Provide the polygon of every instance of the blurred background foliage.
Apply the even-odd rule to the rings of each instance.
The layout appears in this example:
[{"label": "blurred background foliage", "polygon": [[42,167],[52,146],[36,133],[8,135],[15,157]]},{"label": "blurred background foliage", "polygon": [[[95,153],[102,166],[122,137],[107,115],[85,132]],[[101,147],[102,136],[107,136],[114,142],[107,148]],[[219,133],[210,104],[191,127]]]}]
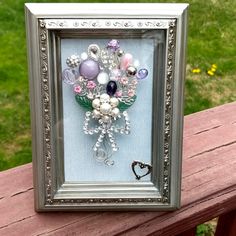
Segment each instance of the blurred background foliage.
[{"label": "blurred background foliage", "polygon": [[[221,104],[235,101],[236,97],[235,88],[236,90],[236,49],[235,45],[236,31],[236,0],[226,0],[223,2],[219,0],[189,0],[190,5],[189,12],[189,23],[187,65],[187,72],[185,88],[186,99],[185,100],[185,114],[188,114]],[[0,3],[0,170],[4,170],[19,165],[30,162],[31,160],[31,145],[30,122],[29,99],[29,89],[28,85],[26,45],[24,11],[24,0],[1,0]],[[208,75],[207,72],[212,64],[216,64],[217,68],[212,75]],[[95,2],[122,2],[113,0],[111,1],[92,1]],[[163,2],[186,2],[184,1],[178,1],[164,0]],[[159,2],[157,1],[129,1],[132,2]],[[49,2],[44,0],[35,0],[31,2]],[[64,1],[49,1],[52,2],[66,2]],[[92,2],[90,1],[79,1],[82,2]],[[194,71],[197,67],[198,72]]]}]

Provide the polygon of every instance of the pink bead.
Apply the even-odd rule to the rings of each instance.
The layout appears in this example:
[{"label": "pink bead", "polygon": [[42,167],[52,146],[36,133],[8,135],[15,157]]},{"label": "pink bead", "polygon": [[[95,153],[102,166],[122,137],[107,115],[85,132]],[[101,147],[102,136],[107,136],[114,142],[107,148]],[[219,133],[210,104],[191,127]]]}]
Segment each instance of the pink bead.
[{"label": "pink bead", "polygon": [[135,95],[135,91],[134,90],[130,90],[129,89],[128,94],[129,97],[133,97]]},{"label": "pink bead", "polygon": [[127,85],[128,83],[128,78],[124,77],[120,78],[120,83],[124,85]]},{"label": "pink bead", "polygon": [[121,91],[117,91],[115,95],[117,96],[115,97],[121,97],[122,95],[122,91],[120,90]]},{"label": "pink bead", "polygon": [[88,81],[87,86],[88,89],[92,89],[96,87],[96,83],[92,81]]},{"label": "pink bead", "polygon": [[126,70],[127,67],[131,65],[132,65],[133,60],[133,56],[131,54],[127,53],[126,54],[122,56],[120,63],[120,69],[125,70]]},{"label": "pink bead", "polygon": [[81,93],[82,89],[79,85],[75,85],[77,86],[74,86],[74,92],[77,93]]}]

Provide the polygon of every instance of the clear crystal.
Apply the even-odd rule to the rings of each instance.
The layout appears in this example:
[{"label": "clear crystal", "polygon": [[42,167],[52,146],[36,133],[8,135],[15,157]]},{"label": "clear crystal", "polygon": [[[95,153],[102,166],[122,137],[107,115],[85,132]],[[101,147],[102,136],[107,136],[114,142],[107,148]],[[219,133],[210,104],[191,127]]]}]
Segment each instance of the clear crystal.
[{"label": "clear crystal", "polygon": [[62,78],[63,82],[65,82],[67,84],[73,85],[79,76],[79,73],[77,69],[68,68],[66,69],[62,72]]}]

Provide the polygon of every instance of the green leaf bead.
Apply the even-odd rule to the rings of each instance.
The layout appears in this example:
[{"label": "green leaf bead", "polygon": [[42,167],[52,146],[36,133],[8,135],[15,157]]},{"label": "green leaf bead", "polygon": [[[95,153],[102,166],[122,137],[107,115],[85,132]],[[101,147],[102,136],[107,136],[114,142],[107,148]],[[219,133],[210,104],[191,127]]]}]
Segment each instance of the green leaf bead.
[{"label": "green leaf bead", "polygon": [[133,97],[126,101],[120,101],[118,107],[121,112],[125,111],[126,110],[130,107],[132,106],[135,101],[137,96],[135,94]]},{"label": "green leaf bead", "polygon": [[92,100],[88,99],[86,96],[82,96],[76,95],[75,98],[78,104],[87,110],[92,111],[93,109],[92,104]]}]

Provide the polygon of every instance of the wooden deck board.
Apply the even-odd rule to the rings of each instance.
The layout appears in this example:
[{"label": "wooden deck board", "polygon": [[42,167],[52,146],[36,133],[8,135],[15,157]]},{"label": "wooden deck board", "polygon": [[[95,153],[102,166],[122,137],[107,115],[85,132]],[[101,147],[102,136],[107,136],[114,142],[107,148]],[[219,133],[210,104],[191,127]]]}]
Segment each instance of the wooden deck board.
[{"label": "wooden deck board", "polygon": [[31,164],[29,164],[5,171],[0,173],[0,235],[94,235],[116,235],[120,234],[137,235],[147,235],[155,233],[155,235],[175,235],[191,228],[220,214],[236,209],[236,103],[231,103],[205,111],[193,114],[185,117],[182,192],[182,206],[180,210],[173,212],[166,213],[162,212],[102,212],[36,213],[33,206],[32,168]]}]

